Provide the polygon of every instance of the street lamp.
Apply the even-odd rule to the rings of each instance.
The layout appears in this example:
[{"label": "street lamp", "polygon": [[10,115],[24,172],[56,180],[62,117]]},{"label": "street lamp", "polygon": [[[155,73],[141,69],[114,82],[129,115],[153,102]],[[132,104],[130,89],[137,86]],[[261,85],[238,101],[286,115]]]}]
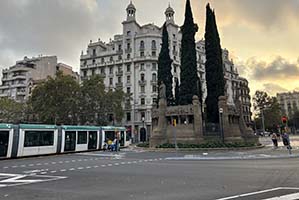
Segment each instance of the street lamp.
[{"label": "street lamp", "polygon": [[141,137],[143,143],[145,140],[145,118],[143,115],[142,120],[143,125],[142,134],[142,139]]},{"label": "street lamp", "polygon": [[224,139],[223,126],[223,119],[222,121],[223,115],[222,117],[223,113],[223,108],[219,108],[219,117],[220,131],[222,143],[224,143]]}]

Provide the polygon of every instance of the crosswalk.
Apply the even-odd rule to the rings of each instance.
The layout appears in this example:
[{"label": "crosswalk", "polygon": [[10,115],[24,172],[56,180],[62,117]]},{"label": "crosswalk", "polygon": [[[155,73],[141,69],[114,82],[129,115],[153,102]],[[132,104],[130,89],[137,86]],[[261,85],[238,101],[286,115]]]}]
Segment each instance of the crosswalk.
[{"label": "crosswalk", "polygon": [[260,191],[242,194],[237,195],[223,198],[217,199],[218,200],[240,200],[238,199],[247,200],[257,199],[262,200],[298,200],[299,198],[299,188],[287,187],[277,187],[279,188],[274,188]]}]

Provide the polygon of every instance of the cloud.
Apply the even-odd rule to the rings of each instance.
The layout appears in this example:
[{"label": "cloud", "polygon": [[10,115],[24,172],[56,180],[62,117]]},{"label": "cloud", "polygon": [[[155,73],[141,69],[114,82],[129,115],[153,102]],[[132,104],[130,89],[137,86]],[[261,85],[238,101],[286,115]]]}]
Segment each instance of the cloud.
[{"label": "cloud", "polygon": [[263,90],[267,92],[270,95],[276,95],[276,93],[287,92],[288,90],[284,88],[279,85],[272,83],[267,83],[263,84],[264,89],[263,87]]}]

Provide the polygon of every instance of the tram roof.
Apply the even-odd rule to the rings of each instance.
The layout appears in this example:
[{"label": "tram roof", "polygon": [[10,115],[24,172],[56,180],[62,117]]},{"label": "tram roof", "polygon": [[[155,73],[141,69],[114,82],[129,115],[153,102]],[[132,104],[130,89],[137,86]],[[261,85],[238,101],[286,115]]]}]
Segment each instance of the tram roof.
[{"label": "tram roof", "polygon": [[12,128],[12,124],[0,124],[0,129],[11,129]]},{"label": "tram roof", "polygon": [[101,128],[94,126],[75,126],[69,125],[65,125],[61,127],[66,130],[98,130]]},{"label": "tram roof", "polygon": [[57,129],[57,126],[56,125],[52,125],[38,124],[21,124],[19,125],[21,129]]}]

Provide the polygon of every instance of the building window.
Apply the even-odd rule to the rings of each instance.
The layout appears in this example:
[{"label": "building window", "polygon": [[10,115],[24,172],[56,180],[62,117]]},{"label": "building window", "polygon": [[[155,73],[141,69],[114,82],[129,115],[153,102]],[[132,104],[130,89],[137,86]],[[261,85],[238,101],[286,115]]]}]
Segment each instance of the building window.
[{"label": "building window", "polygon": [[83,76],[86,77],[87,75],[87,71],[83,71]]},{"label": "building window", "polygon": [[144,57],[144,51],[141,51],[140,53],[140,57]]},{"label": "building window", "polygon": [[127,43],[127,50],[129,51],[131,47],[130,48],[130,43]]},{"label": "building window", "polygon": [[143,63],[141,64],[140,65],[140,69],[141,71],[145,70],[144,65],[144,63]]},{"label": "building window", "polygon": [[156,57],[156,51],[152,51],[152,56],[155,57]]},{"label": "building window", "polygon": [[152,49],[156,49],[156,41],[154,40],[152,40]]},{"label": "building window", "polygon": [[113,74],[113,67],[110,67],[109,69],[109,73],[112,74]]},{"label": "building window", "polygon": [[127,54],[127,59],[130,59],[130,54]]},{"label": "building window", "polygon": [[78,131],[78,140],[77,144],[87,144],[87,132],[85,131]]},{"label": "building window", "polygon": [[113,57],[111,55],[110,59],[111,63],[113,61]]},{"label": "building window", "polygon": [[130,36],[131,32],[129,31],[127,31],[127,36]]},{"label": "building window", "polygon": [[109,84],[112,85],[113,85],[113,78],[110,78],[109,80]]},{"label": "building window", "polygon": [[92,69],[92,75],[95,75],[95,69]]},{"label": "building window", "polygon": [[130,88],[131,87],[127,87],[127,94],[130,94],[131,93]]},{"label": "building window", "polygon": [[153,82],[157,81],[157,76],[154,72],[152,75],[152,81],[155,81]]},{"label": "building window", "polygon": [[93,66],[94,65],[96,61],[95,60],[94,58],[92,61]]},{"label": "building window", "polygon": [[140,114],[141,118],[141,122],[143,120],[145,120],[145,112],[141,112],[141,116]]},{"label": "building window", "polygon": [[131,113],[129,111],[127,114],[126,112],[126,117],[127,121],[131,121]]},{"label": "building window", "polygon": [[145,93],[145,87],[143,86],[141,86],[141,93]]},{"label": "building window", "polygon": [[93,56],[96,56],[96,49],[93,49]]},{"label": "building window", "polygon": [[104,63],[104,58],[101,58],[101,63]]},{"label": "building window", "polygon": [[141,105],[145,105],[145,98],[141,98]]},{"label": "building window", "polygon": [[145,81],[145,75],[142,73],[140,77],[141,77],[141,81]]},{"label": "building window", "polygon": [[121,73],[122,73],[122,66],[120,66],[122,65],[118,66],[118,72]]},{"label": "building window", "polygon": [[105,69],[103,68],[101,68],[101,74],[105,74]]},{"label": "building window", "polygon": [[144,41],[141,41],[140,44],[140,49],[144,49],[145,47]]},{"label": "building window", "polygon": [[120,54],[118,57],[119,62],[121,59],[122,61],[122,56]]},{"label": "building window", "polygon": [[157,64],[156,63],[152,63],[152,70],[157,70]]},{"label": "building window", "polygon": [[153,104],[157,104],[157,98],[153,98]]},{"label": "building window", "polygon": [[152,87],[152,92],[157,92],[157,87],[158,86],[154,85]]},{"label": "building window", "polygon": [[118,83],[119,83],[123,82],[121,81],[121,77],[119,75],[118,79]]},{"label": "building window", "polygon": [[127,76],[127,83],[130,83],[130,76]]},{"label": "building window", "polygon": [[132,65],[128,64],[127,67],[127,72],[130,72],[130,66]]},{"label": "building window", "polygon": [[118,51],[121,51],[122,49],[122,45],[118,45]]}]

